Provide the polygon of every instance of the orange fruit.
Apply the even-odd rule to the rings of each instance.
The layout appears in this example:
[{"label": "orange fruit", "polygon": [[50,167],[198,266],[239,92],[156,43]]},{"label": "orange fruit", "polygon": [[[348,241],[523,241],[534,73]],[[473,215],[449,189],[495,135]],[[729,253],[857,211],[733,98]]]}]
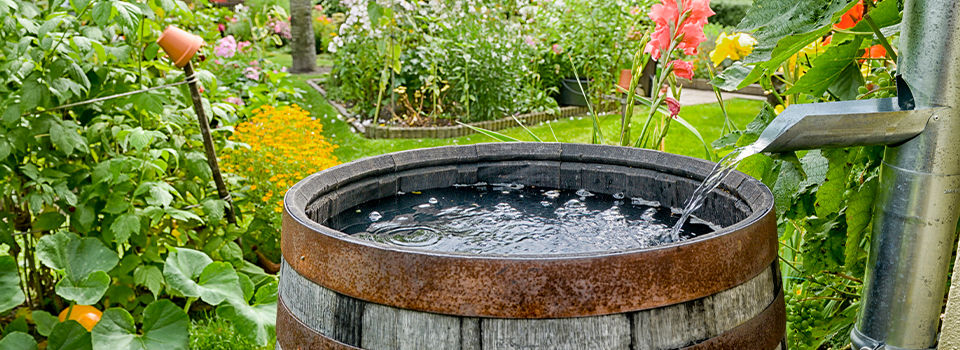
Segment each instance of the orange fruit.
[{"label": "orange fruit", "polygon": [[59,315],[59,321],[62,322],[66,321],[69,312],[69,319],[76,321],[89,331],[92,331],[93,327],[98,323],[102,315],[101,311],[92,306],[84,305],[74,305],[71,310],[69,307],[63,310]]}]

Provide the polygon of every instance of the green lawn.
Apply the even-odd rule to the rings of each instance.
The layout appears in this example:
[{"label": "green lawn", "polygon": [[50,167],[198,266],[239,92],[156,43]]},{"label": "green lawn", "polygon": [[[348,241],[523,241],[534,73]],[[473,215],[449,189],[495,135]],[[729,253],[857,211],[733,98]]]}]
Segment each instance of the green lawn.
[{"label": "green lawn", "polygon": [[[478,134],[461,137],[445,139],[368,139],[352,131],[348,124],[336,118],[337,111],[325,101],[321,95],[306,84],[306,80],[319,77],[310,75],[299,75],[294,77],[296,87],[306,90],[305,98],[301,106],[310,111],[311,115],[322,120],[324,124],[324,135],[340,147],[334,153],[340,161],[345,162],[364,157],[397,151],[418,148],[461,144],[470,144],[497,141],[487,136]],[[551,129],[556,135],[556,139],[562,142],[589,143],[591,139],[591,119],[586,117],[572,120],[567,119],[554,121],[549,126],[545,124],[529,127],[533,132],[545,141],[555,141]],[[684,106],[680,115],[697,127],[707,143],[719,138],[723,120],[722,112],[716,104]],[[666,151],[705,159],[704,147],[694,135],[678,124],[673,123],[666,141]],[[737,99],[725,102],[729,114],[739,127],[743,127],[753,119],[763,102]],[[608,144],[616,144],[619,136],[620,114],[601,116],[601,129]],[[535,141],[521,128],[513,128],[499,131],[502,133],[524,141]],[[634,134],[638,133],[646,113],[637,113],[633,120]],[[637,107],[642,112],[646,109]]]},{"label": "green lawn", "polygon": [[[273,62],[289,68],[292,66],[292,58],[287,49],[283,49],[283,51],[269,51],[265,53],[265,58]],[[322,53],[324,54],[318,54],[316,61],[317,67],[328,67],[333,65],[333,61],[332,57],[328,54]]]}]

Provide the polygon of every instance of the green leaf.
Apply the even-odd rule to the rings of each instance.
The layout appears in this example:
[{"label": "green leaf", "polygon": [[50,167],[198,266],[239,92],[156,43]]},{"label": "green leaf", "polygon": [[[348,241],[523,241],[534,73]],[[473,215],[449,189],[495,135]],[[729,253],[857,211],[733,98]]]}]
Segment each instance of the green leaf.
[{"label": "green leaf", "polygon": [[845,244],[844,258],[845,257],[844,265],[850,270],[856,265],[858,259],[865,257],[865,252],[861,247],[861,241],[871,220],[878,186],[878,176],[874,175],[865,180],[849,197],[845,214],[847,226],[847,238]]},{"label": "green leaf", "polygon": [[70,223],[78,232],[85,233],[89,231],[92,227],[97,215],[93,207],[86,203],[79,203],[75,208],[74,213],[72,213]]},{"label": "green leaf", "polygon": [[168,299],[154,301],[143,310],[143,324],[139,333],[132,317],[125,309],[115,308],[108,309],[103,315],[100,322],[95,326],[92,332],[92,337],[94,348],[99,349],[126,350],[172,350],[187,349],[189,334],[188,330],[189,320],[185,312]]},{"label": "green leaf", "polygon": [[83,9],[84,8],[89,4],[91,0],[70,0],[70,3],[73,9],[76,13],[81,13]]},{"label": "green leaf", "polygon": [[255,305],[250,305],[244,301],[233,297],[226,303],[218,307],[216,312],[218,316],[231,320],[238,332],[248,339],[261,346],[268,345],[275,331],[277,300],[277,283],[274,281],[258,289],[255,298]]},{"label": "green leaf", "polygon": [[60,232],[56,234],[43,236],[37,244],[37,256],[44,265],[55,270],[65,271],[68,277],[76,281],[81,281],[93,272],[100,271],[106,272],[112,269],[119,261],[117,254],[105,246],[99,239],[92,237],[81,238],[73,233]]},{"label": "green leaf", "polygon": [[117,218],[110,226],[110,230],[114,233],[117,244],[125,244],[131,235],[140,233],[141,223],[138,215],[131,213],[125,213]]},{"label": "green leaf", "polygon": [[225,201],[217,199],[207,199],[202,202],[202,206],[203,210],[207,217],[211,219],[211,223],[218,223],[224,218],[227,205]]},{"label": "green leaf", "polygon": [[33,229],[37,231],[48,231],[56,229],[60,227],[64,223],[66,219],[63,215],[56,211],[52,211],[38,215],[33,225]]},{"label": "green leaf", "polygon": [[141,14],[140,8],[134,4],[123,1],[114,1],[114,8],[116,11],[116,18],[120,25],[129,30],[135,30],[139,24]]},{"label": "green leaf", "polygon": [[721,72],[710,81],[712,85],[724,91],[733,91],[737,90],[740,83],[744,81],[753,69],[753,67],[745,66],[741,61],[737,61],[732,65]]},{"label": "green leaf", "polygon": [[98,303],[109,287],[111,280],[108,274],[103,271],[96,271],[89,274],[88,276],[77,281],[70,277],[66,277],[60,280],[55,286],[55,290],[58,295],[64,298],[75,302],[82,305],[90,305]]},{"label": "green leaf", "polygon": [[92,348],[90,332],[76,321],[69,320],[65,322],[56,324],[51,333],[48,340],[47,350],[89,350]]},{"label": "green leaf", "polygon": [[862,82],[863,78],[859,71],[859,66],[856,61],[860,48],[860,41],[856,40],[835,46],[830,45],[824,53],[816,57],[812,63],[812,68],[805,74],[790,88],[784,94],[806,93],[819,98],[832,85],[840,79],[849,79],[856,78],[846,71],[852,69],[855,76]]},{"label": "green leaf", "polygon": [[798,1],[770,0],[756,0],[748,11],[746,16],[738,26],[738,30],[745,31],[755,30],[753,35],[758,42],[753,51],[744,61],[746,64],[758,63],[749,77],[740,84],[741,87],[756,81],[764,71],[773,72],[779,65],[808,44],[829,32],[835,14],[848,6],[848,0]]},{"label": "green leaf", "polygon": [[20,279],[17,272],[18,270],[16,262],[12,256],[0,256],[0,314],[3,314],[21,304],[25,301],[25,296],[20,287]]},{"label": "green leaf", "polygon": [[841,204],[844,199],[843,195],[847,184],[847,179],[851,166],[848,160],[850,153],[850,149],[828,149],[822,151],[823,156],[827,158],[829,162],[828,169],[824,183],[819,186],[816,198],[816,212],[819,217],[826,217],[832,213],[836,213],[840,211]]},{"label": "green leaf", "polygon": [[48,337],[54,328],[56,326],[60,323],[58,318],[54,316],[48,312],[40,310],[35,310],[30,313],[36,326],[37,331],[41,336]]},{"label": "green leaf", "polygon": [[205,302],[212,305],[219,304],[229,297],[242,298],[243,293],[239,283],[237,273],[230,264],[223,262],[213,262],[205,253],[185,248],[179,248],[174,252],[170,253],[165,262],[163,274],[169,288],[186,297],[200,298]]},{"label": "green leaf", "polygon": [[795,164],[791,162],[780,162],[780,170],[772,189],[774,196],[776,209],[778,214],[788,213],[792,205],[792,199],[794,195],[800,188],[800,183],[802,179],[802,175]]},{"label": "green leaf", "polygon": [[158,297],[163,288],[164,284],[163,274],[159,268],[153,265],[142,265],[137,267],[134,273],[134,283],[139,286],[144,286],[156,297]]},{"label": "green leaf", "polygon": [[92,15],[94,22],[98,25],[102,27],[108,25],[110,20],[112,16],[112,12],[113,8],[111,0],[101,0],[95,4],[93,8]]},{"label": "green leaf", "polygon": [[64,121],[51,123],[50,130],[49,129],[51,141],[56,148],[69,156],[76,150],[86,150],[86,141],[77,131],[75,124],[71,121]]},{"label": "green leaf", "polygon": [[33,337],[26,333],[17,331],[18,332],[13,332],[0,339],[0,349],[7,350],[35,350],[38,348],[37,343]]},{"label": "green leaf", "polygon": [[45,88],[40,85],[32,75],[26,79],[21,87],[21,91],[22,93],[20,106],[21,110],[27,111],[31,111],[38,106],[42,98],[42,94]]}]

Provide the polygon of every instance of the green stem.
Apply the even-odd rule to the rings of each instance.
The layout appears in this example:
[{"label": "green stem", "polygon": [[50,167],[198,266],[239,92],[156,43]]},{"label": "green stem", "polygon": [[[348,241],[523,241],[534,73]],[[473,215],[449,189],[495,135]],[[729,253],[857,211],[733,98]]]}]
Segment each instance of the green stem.
[{"label": "green stem", "polygon": [[197,300],[197,298],[193,297],[189,297],[187,300],[186,304],[185,304],[183,309],[185,313],[189,312],[189,310],[193,302]]},{"label": "green stem", "polygon": [[895,64],[897,62],[898,58],[892,47],[886,38],[882,33],[880,29],[867,13],[863,18],[868,24],[871,28],[883,47],[886,49],[887,55]]}]

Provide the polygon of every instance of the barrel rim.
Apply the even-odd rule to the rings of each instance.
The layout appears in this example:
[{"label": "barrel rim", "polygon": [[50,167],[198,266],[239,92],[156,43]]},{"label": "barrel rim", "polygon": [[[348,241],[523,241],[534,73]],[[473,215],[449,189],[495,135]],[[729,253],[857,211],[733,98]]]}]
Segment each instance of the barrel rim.
[{"label": "barrel rim", "polygon": [[[647,169],[661,173],[700,180],[713,168],[713,163],[689,157],[648,150],[615,146],[545,143],[493,143],[465,146],[448,146],[397,152],[363,159],[318,172],[297,183],[285,195],[281,246],[285,260],[303,276],[330,289],[362,300],[401,308],[463,316],[548,318],[611,314],[653,308],[697,299],[729,288],[750,279],[776,258],[777,238],[762,228],[776,227],[772,193],[757,180],[736,171],[722,183],[725,188],[752,192],[753,198],[741,198],[753,210],[746,218],[713,233],[672,244],[616,251],[531,255],[500,255],[434,251],[412,247],[398,247],[354,238],[309,219],[305,209],[310,202],[347,184],[393,172],[415,168],[456,164],[466,161],[485,163],[512,160],[535,160],[622,165]],[[711,256],[740,256],[742,264],[718,263]],[[612,278],[626,278],[620,283],[611,283]],[[606,291],[611,293],[606,298],[596,295]],[[696,255],[698,264],[688,262]],[[678,266],[661,266],[666,261]],[[639,267],[655,271],[641,271]],[[655,283],[669,281],[675,284]]]}]

